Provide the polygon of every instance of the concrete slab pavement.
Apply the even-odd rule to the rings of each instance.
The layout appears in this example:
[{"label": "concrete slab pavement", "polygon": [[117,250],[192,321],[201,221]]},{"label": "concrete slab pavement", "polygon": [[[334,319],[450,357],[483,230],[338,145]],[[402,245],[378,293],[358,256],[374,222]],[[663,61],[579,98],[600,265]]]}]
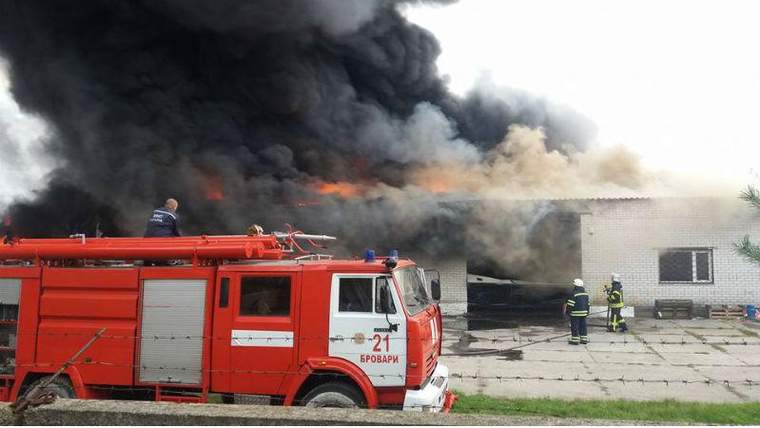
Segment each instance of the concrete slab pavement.
[{"label": "concrete slab pavement", "polygon": [[664,358],[673,365],[687,365],[710,366],[744,366],[745,364],[737,358],[725,353],[712,352],[704,354],[698,353],[666,353],[662,354],[663,358]]},{"label": "concrete slab pavement", "polygon": [[738,354],[734,356],[745,364],[752,366],[760,366],[760,355],[756,354]]},{"label": "concrete slab pavement", "polygon": [[702,354],[714,352],[716,348],[710,345],[702,344],[697,344],[673,345],[669,344],[663,345],[658,344],[648,345],[650,352],[654,352],[659,354],[674,353],[681,353]]},{"label": "concrete slab pavement", "polygon": [[566,337],[555,338],[568,330],[562,321],[554,325],[468,332],[447,329],[444,353],[457,353],[450,344],[463,344],[458,339],[463,333],[490,340],[474,340],[465,347],[504,350],[520,346],[519,350],[475,357],[450,355],[441,358],[452,372],[469,375],[452,381],[452,387],[466,393],[483,393],[498,397],[527,397],[654,400],[671,399],[686,401],[727,402],[760,401],[760,337],[754,327],[741,322],[709,320],[669,320],[637,319],[628,321],[632,331],[628,334],[607,333],[601,326],[590,329],[590,344],[583,346],[569,346]]},{"label": "concrete slab pavement", "polygon": [[645,343],[655,344],[666,343],[699,343],[703,340],[692,335],[687,333],[681,334],[641,334],[636,337],[641,341]]},{"label": "concrete slab pavement", "polygon": [[[662,365],[665,360],[658,355],[652,353],[636,352],[626,354],[625,360],[628,364],[639,365]],[[608,352],[589,352],[595,363],[606,363],[617,364],[621,359],[618,353],[613,351]]]},{"label": "concrete slab pavement", "polygon": [[558,351],[538,350],[538,351],[527,349],[523,349],[523,355],[522,359],[526,361],[542,361],[565,362],[589,362],[593,363],[593,360],[588,352],[566,352]]},{"label": "concrete slab pavement", "polygon": [[746,333],[738,328],[734,329],[726,328],[686,328],[685,330],[690,333],[702,336],[715,336],[723,338],[726,337],[747,337]]},{"label": "concrete slab pavement", "polygon": [[[693,401],[717,403],[733,403],[747,401],[747,400],[728,390],[722,385],[684,384],[672,384],[666,385],[662,384],[618,383],[605,385],[608,399],[617,399],[647,401],[652,400],[664,400]],[[594,399],[601,399],[597,397]]]}]

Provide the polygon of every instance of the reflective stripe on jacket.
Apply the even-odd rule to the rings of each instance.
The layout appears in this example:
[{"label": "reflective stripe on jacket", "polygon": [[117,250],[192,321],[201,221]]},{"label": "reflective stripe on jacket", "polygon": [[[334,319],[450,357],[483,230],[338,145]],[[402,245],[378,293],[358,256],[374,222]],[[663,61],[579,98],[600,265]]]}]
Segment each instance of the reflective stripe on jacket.
[{"label": "reflective stripe on jacket", "polygon": [[607,299],[609,303],[608,306],[611,308],[624,308],[623,295],[622,290],[614,290],[608,295]]},{"label": "reflective stripe on jacket", "polygon": [[576,287],[576,291],[572,297],[567,300],[567,310],[571,317],[584,317],[588,316],[589,312],[589,296],[584,289]]}]

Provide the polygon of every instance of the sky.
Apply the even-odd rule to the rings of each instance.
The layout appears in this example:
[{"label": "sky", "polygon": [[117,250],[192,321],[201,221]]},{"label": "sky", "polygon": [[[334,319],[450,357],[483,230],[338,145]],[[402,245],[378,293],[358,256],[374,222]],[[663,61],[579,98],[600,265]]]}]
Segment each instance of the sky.
[{"label": "sky", "polygon": [[487,78],[498,84],[526,90],[555,102],[568,105],[592,119],[599,128],[597,145],[622,144],[640,155],[644,165],[655,170],[665,170],[742,185],[757,180],[755,170],[760,153],[760,56],[756,53],[760,30],[757,20],[759,4],[748,1],[701,1],[519,0],[463,0],[452,5],[413,7],[405,11],[409,19],[433,32],[441,42],[442,52],[438,64],[441,73],[448,76],[453,92],[464,93],[481,79]]},{"label": "sky", "polygon": [[[446,6],[425,4],[406,7],[404,13],[414,22],[432,31],[442,44],[442,54],[437,62],[441,73],[446,75],[454,92],[463,94],[484,78],[496,84],[526,90],[560,104],[565,104],[593,119],[599,130],[596,145],[623,145],[640,155],[644,165],[655,170],[666,170],[738,185],[759,181],[756,161],[760,156],[760,103],[760,57],[755,46],[760,37],[755,4],[750,1],[727,0],[704,2],[697,1],[523,0],[465,0]],[[44,175],[52,164],[40,154],[39,141],[47,132],[42,121],[20,110],[10,94],[5,68],[0,58],[0,135],[13,143],[0,158],[0,206],[43,185]]]}]

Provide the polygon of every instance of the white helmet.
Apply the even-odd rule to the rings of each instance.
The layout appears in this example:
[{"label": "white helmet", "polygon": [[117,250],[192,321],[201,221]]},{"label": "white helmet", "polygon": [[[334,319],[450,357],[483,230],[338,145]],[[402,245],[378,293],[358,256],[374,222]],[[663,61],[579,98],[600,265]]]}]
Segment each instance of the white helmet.
[{"label": "white helmet", "polygon": [[577,279],[577,278],[573,280],[573,285],[576,287],[583,287],[584,285],[583,281],[581,279]]},{"label": "white helmet", "polygon": [[613,283],[614,282],[620,282],[620,275],[616,273],[612,273],[611,275]]}]

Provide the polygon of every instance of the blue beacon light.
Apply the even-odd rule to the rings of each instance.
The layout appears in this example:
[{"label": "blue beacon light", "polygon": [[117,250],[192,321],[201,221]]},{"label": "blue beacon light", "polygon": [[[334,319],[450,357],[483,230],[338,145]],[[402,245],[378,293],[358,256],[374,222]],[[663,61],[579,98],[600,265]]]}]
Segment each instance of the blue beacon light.
[{"label": "blue beacon light", "polygon": [[398,258],[398,250],[396,249],[392,249],[389,254],[389,257],[384,261],[385,266],[389,269],[393,269],[397,266]]},{"label": "blue beacon light", "polygon": [[369,263],[375,261],[375,251],[371,249],[367,249],[365,252],[365,262]]}]

